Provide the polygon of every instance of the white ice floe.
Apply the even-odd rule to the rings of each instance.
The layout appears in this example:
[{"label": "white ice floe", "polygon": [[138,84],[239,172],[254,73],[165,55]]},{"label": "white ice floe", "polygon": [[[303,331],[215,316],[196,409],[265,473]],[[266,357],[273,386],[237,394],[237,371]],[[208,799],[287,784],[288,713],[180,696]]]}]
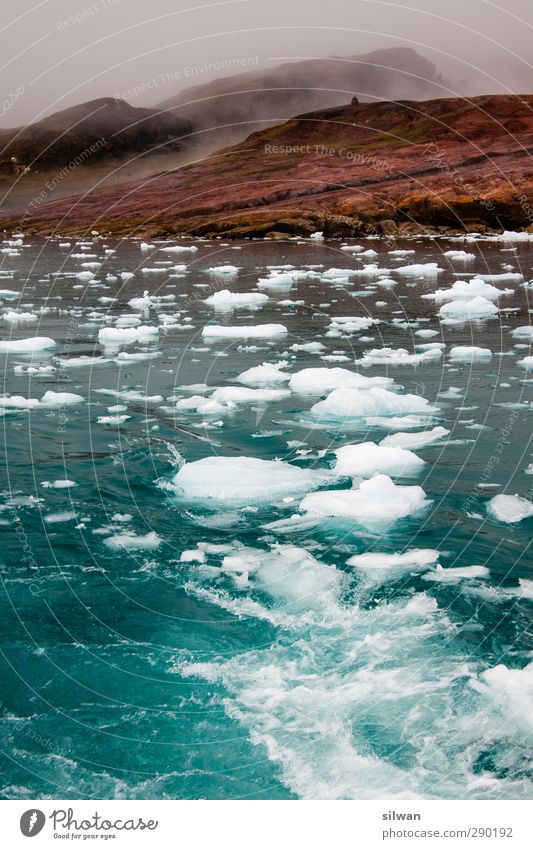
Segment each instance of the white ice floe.
[{"label": "white ice floe", "polygon": [[489,283],[485,282],[478,276],[468,281],[458,280],[448,289],[440,289],[432,293],[422,295],[422,298],[432,300],[438,303],[446,302],[469,301],[477,297],[484,298],[489,301],[496,301],[501,297],[505,295],[513,294],[513,290],[507,289],[501,290]]},{"label": "white ice floe", "polygon": [[533,325],[526,325],[515,328],[511,332],[511,334],[514,338],[533,341]]},{"label": "white ice floe", "polygon": [[384,531],[399,520],[419,513],[431,504],[422,488],[418,486],[397,486],[388,475],[380,474],[360,484],[359,489],[345,490],[327,490],[306,495],[300,505],[300,510],[313,517],[326,518],[336,518],[353,521],[357,525],[371,532]]},{"label": "white ice floe", "polygon": [[303,352],[313,354],[321,354],[325,350],[325,346],[319,342],[311,342],[309,343],[296,343],[291,346],[290,350],[294,352]]},{"label": "white ice floe", "polygon": [[364,352],[363,357],[356,359],[356,362],[365,367],[376,365],[418,365],[422,363],[439,360],[442,356],[442,349],[436,347],[432,347],[419,353],[409,353],[406,349],[400,348],[396,349],[388,348],[374,349]]},{"label": "white ice floe", "polygon": [[507,523],[514,523],[519,522],[528,517],[533,516],[533,503],[527,499],[516,495],[499,494],[492,498],[487,505],[487,512],[493,518],[499,521]]},{"label": "white ice floe", "polygon": [[20,353],[24,354],[42,351],[55,347],[56,343],[54,340],[48,337],[32,337],[18,340],[0,341],[0,352],[11,353]]},{"label": "white ice floe", "polygon": [[159,331],[157,327],[142,325],[141,326],[128,328],[101,328],[98,334],[98,341],[103,345],[110,348],[139,343],[150,343],[155,341],[159,335]]},{"label": "white ice floe", "polygon": [[476,259],[476,254],[470,253],[463,250],[449,250],[444,252],[444,256],[445,256],[452,261],[471,261]]},{"label": "white ice floe", "polygon": [[518,361],[518,365],[528,370],[533,369],[533,356],[527,356]]},{"label": "white ice floe", "polygon": [[244,386],[234,387],[230,386],[217,389],[211,394],[211,399],[222,404],[244,404],[262,402],[280,401],[290,396],[291,392],[287,389],[277,389],[251,388]]},{"label": "white ice floe", "polygon": [[250,325],[234,326],[209,324],[204,326],[202,332],[202,336],[208,338],[236,339],[259,338],[265,339],[278,337],[287,333],[287,329],[284,325],[278,324]]},{"label": "white ice floe", "polygon": [[449,352],[451,361],[462,361],[471,362],[477,360],[482,360],[486,361],[492,359],[492,353],[491,349],[474,346],[455,346]]},{"label": "white ice floe", "polygon": [[420,277],[436,276],[445,269],[440,268],[436,262],[429,262],[431,263],[417,264],[413,264],[397,268],[396,272],[404,276],[415,277],[413,276]]},{"label": "white ice floe", "polygon": [[493,317],[499,313],[498,307],[491,301],[482,296],[477,296],[469,300],[455,300],[444,304],[439,311],[439,315],[442,319],[455,322],[460,322]]},{"label": "white ice floe", "polygon": [[78,485],[73,481],[68,479],[59,479],[52,481],[44,481],[40,484],[43,488],[52,489],[63,489],[75,487]]},{"label": "white ice floe", "polygon": [[471,580],[484,579],[490,577],[490,570],[486,567],[482,565],[471,565],[473,566],[445,568],[438,566],[434,571],[422,576],[424,580],[429,581],[445,583],[455,583],[461,580]]},{"label": "white ice floe", "polygon": [[256,292],[236,293],[225,289],[216,292],[203,302],[213,307],[215,310],[226,311],[230,311],[241,308],[257,309],[263,306],[269,299],[267,294]]},{"label": "white ice floe", "polygon": [[[221,573],[228,576],[239,590],[249,587],[258,589],[281,602],[285,611],[290,609],[294,611],[314,609],[323,609],[332,599],[337,597],[342,579],[342,573],[334,567],[318,561],[305,549],[292,545],[272,545],[270,551],[247,547],[237,543],[223,558],[219,568]],[[198,552],[186,552],[191,557],[205,557],[206,551],[201,548]]]},{"label": "white ice floe", "polygon": [[393,379],[386,377],[376,377],[370,378],[340,367],[331,368],[306,368],[291,375],[289,386],[292,391],[304,394],[320,395],[338,388],[358,388],[363,389],[378,386],[384,387],[393,385]]},{"label": "white ice floe", "polygon": [[439,551],[428,549],[412,549],[404,552],[388,554],[379,552],[367,552],[350,557],[347,561],[347,565],[354,567],[374,582],[403,576],[410,573],[435,566],[439,557]]},{"label": "white ice floe", "polygon": [[97,417],[97,423],[100,424],[119,426],[125,423],[131,416],[123,414],[117,414],[115,415],[105,415]]},{"label": "white ice floe", "polygon": [[40,402],[40,406],[53,407],[59,407],[73,405],[84,402],[84,397],[76,393],[62,392],[56,392],[48,389],[44,394]]},{"label": "white ice floe", "polygon": [[315,404],[311,409],[311,415],[318,418],[331,419],[402,416],[414,413],[429,416],[439,408],[432,407],[426,399],[413,394],[399,395],[380,387],[372,387],[364,390],[352,388],[341,388],[333,390],[326,399]]},{"label": "white ice floe", "polygon": [[10,324],[31,323],[38,321],[38,315],[30,312],[19,312],[10,310],[2,314],[2,320]]},{"label": "white ice floe", "polygon": [[424,465],[424,461],[411,451],[403,448],[378,445],[372,442],[365,442],[360,444],[344,446],[334,451],[337,459],[333,469],[334,473],[340,476],[363,477],[369,477],[377,473],[382,473],[393,477],[410,476],[421,471]]},{"label": "white ice floe", "polygon": [[443,438],[449,434],[449,430],[441,426],[437,426],[432,429],[418,433],[414,433],[400,432],[386,436],[380,443],[380,445],[391,447],[399,447],[409,449],[419,449],[442,441]]},{"label": "white ice floe", "polygon": [[329,470],[302,469],[279,460],[268,461],[251,457],[234,457],[212,456],[182,466],[173,479],[173,487],[178,495],[188,500],[199,500],[234,505],[277,501],[285,497],[301,495],[330,480],[332,476]]},{"label": "white ice floe", "polygon": [[332,319],[327,331],[326,336],[336,338],[334,337],[348,336],[370,328],[370,327],[381,323],[379,319],[375,319],[370,317],[344,316],[337,316]]},{"label": "white ice floe", "polygon": [[195,246],[169,246],[171,247],[162,248],[161,251],[168,253],[193,253],[198,251],[198,248]]},{"label": "white ice floe", "polygon": [[246,386],[255,387],[268,387],[283,384],[291,380],[291,375],[283,371],[288,363],[282,362],[280,363],[263,363],[262,365],[253,367],[243,372],[237,376],[236,380]]},{"label": "white ice floe", "polygon": [[217,266],[207,269],[207,272],[215,276],[235,276],[241,269],[240,267],[229,264]]},{"label": "white ice floe", "polygon": [[272,271],[268,277],[264,278],[259,278],[257,282],[258,289],[271,289],[285,291],[289,291],[292,287],[295,281],[294,273],[284,273]]},{"label": "white ice floe", "polygon": [[104,542],[106,546],[114,550],[153,550],[159,547],[161,543],[161,539],[156,533],[152,531],[143,536],[132,533],[125,533],[114,535],[105,539]]},{"label": "white ice floe", "polygon": [[0,409],[4,411],[29,410],[39,408],[52,408],[73,405],[83,402],[84,398],[78,394],[52,391],[53,390],[47,390],[40,400],[35,398],[29,398],[15,395],[0,397]]}]

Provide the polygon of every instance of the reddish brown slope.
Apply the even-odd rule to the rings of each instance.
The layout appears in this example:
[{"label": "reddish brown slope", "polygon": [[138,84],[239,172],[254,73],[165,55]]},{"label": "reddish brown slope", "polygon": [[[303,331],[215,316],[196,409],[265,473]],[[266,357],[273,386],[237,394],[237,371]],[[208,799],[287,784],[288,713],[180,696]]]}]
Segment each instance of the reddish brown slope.
[{"label": "reddish brown slope", "polygon": [[43,204],[0,221],[4,228],[23,226],[28,232],[82,233],[93,228],[105,233],[146,235],[181,234],[241,236],[275,233],[308,233],[322,228],[328,236],[416,230],[415,223],[431,228],[522,228],[533,224],[533,95],[522,96],[482,96],[472,100],[452,99],[355,104],[305,115],[252,135],[242,143],[178,171],[90,195]]}]

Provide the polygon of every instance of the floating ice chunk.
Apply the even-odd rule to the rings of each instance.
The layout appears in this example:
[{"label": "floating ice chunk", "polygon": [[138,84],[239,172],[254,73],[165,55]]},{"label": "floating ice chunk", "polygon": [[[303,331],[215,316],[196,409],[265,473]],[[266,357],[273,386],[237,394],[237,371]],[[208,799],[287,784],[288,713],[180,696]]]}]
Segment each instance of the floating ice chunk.
[{"label": "floating ice chunk", "polygon": [[45,488],[58,489],[62,489],[76,487],[77,485],[75,482],[68,479],[60,479],[52,481],[44,481],[40,484]]},{"label": "floating ice chunk", "polygon": [[55,347],[56,344],[54,340],[48,337],[33,337],[18,340],[0,341],[0,352],[11,353],[31,353],[46,350]]},{"label": "floating ice chunk", "polygon": [[157,327],[142,325],[141,326],[129,328],[101,328],[98,334],[98,341],[103,345],[107,347],[120,347],[124,345],[139,343],[147,343],[155,341],[159,335],[159,331]]},{"label": "floating ice chunk", "polygon": [[55,361],[60,368],[64,368],[91,367],[112,362],[111,359],[103,357],[95,357],[83,355],[78,357],[54,357]]},{"label": "floating ice chunk", "polygon": [[161,539],[156,533],[152,531],[143,536],[132,533],[125,533],[112,536],[104,540],[105,545],[114,550],[153,550],[159,547],[161,543]]},{"label": "floating ice chunk", "polygon": [[484,297],[477,296],[469,300],[455,300],[444,304],[439,311],[440,318],[459,322],[487,318],[497,315],[499,311],[496,305]]},{"label": "floating ice chunk", "polygon": [[463,579],[483,579],[489,577],[491,571],[483,565],[474,565],[465,567],[444,568],[438,565],[435,571],[422,576],[424,580],[429,581],[447,583],[454,583]]},{"label": "floating ice chunk", "polygon": [[277,401],[289,397],[291,393],[288,389],[272,389],[256,388],[254,389],[242,386],[243,387],[225,387],[217,389],[211,394],[211,399],[220,403],[227,404],[242,404]]},{"label": "floating ice chunk", "polygon": [[209,273],[215,276],[235,276],[241,269],[240,267],[229,264],[217,266],[207,269],[208,273]]},{"label": "floating ice chunk", "polygon": [[22,396],[14,395],[9,397],[5,396],[0,398],[0,409],[4,411],[30,409],[38,407],[40,403],[38,399],[32,398],[26,398]]},{"label": "floating ice chunk", "polygon": [[287,333],[287,329],[284,325],[278,324],[266,324],[262,325],[247,325],[237,326],[215,325],[205,325],[202,331],[202,336],[209,338],[217,338],[236,339],[241,338],[245,339],[250,338],[274,338]]},{"label": "floating ice chunk", "polygon": [[316,241],[320,241],[324,240],[324,238],[323,231],[316,231],[312,233],[311,233],[309,237],[311,239]]},{"label": "floating ice chunk", "polygon": [[421,413],[428,416],[435,412],[438,408],[430,406],[427,400],[419,396],[411,394],[399,395],[380,387],[374,387],[365,390],[346,388],[335,389],[325,400],[317,403],[311,409],[311,415],[326,419],[365,418],[370,416],[383,417],[405,415],[412,413]]},{"label": "floating ice chunk", "polygon": [[132,417],[128,415],[122,415],[116,414],[118,415],[99,416],[97,419],[97,423],[102,424],[113,425],[118,426],[122,425],[126,421]]},{"label": "floating ice chunk", "polygon": [[372,552],[368,552],[352,556],[347,562],[347,564],[363,569],[391,569],[396,570],[405,566],[420,568],[424,568],[436,564],[440,555],[437,550],[425,549],[412,549],[402,553],[395,553],[391,554]]},{"label": "floating ice chunk", "polygon": [[492,357],[492,353],[491,349],[474,346],[455,346],[450,351],[450,358],[455,361],[465,361],[470,362],[476,360],[490,360]]},{"label": "floating ice chunk", "polygon": [[518,361],[518,365],[528,370],[533,369],[533,356],[528,356]]},{"label": "floating ice chunk", "polygon": [[331,320],[326,335],[330,337],[336,337],[344,335],[348,336],[361,331],[369,329],[370,327],[381,323],[379,319],[374,319],[370,317],[342,316],[337,316]]},{"label": "floating ice chunk", "polygon": [[311,342],[309,343],[302,343],[300,344],[296,343],[291,346],[290,350],[294,352],[304,352],[312,354],[321,354],[325,350],[325,346],[319,342]]},{"label": "floating ice chunk", "polygon": [[427,568],[435,566],[439,557],[439,551],[428,549],[412,549],[404,552],[390,554],[374,552],[368,552],[352,556],[346,561],[348,566],[352,566],[372,579],[379,581],[393,577],[398,577]]},{"label": "floating ice chunk", "polygon": [[93,272],[86,270],[88,271],[84,271],[80,272],[76,275],[78,280],[81,282],[87,282],[93,279],[94,279],[95,275]]},{"label": "floating ice chunk", "polygon": [[424,338],[431,338],[437,335],[439,335],[438,331],[427,328],[423,328],[415,331],[415,335]]},{"label": "floating ice chunk", "polygon": [[205,500],[233,505],[277,501],[284,497],[300,495],[326,482],[331,480],[331,471],[323,470],[302,469],[279,460],[270,461],[249,457],[232,457],[212,456],[190,463],[185,464],[173,478],[173,484],[177,493],[188,500]]},{"label": "floating ice chunk", "polygon": [[162,248],[162,252],[173,253],[178,253],[197,252],[198,248],[195,246],[169,246],[171,247]]},{"label": "floating ice chunk", "polygon": [[398,285],[398,281],[385,277],[386,278],[381,278],[375,281],[375,286],[380,286],[386,288],[391,288]]},{"label": "floating ice chunk", "polygon": [[463,250],[449,250],[444,252],[444,256],[448,257],[451,261],[471,261],[476,259],[476,254],[470,253]]},{"label": "floating ice chunk", "polygon": [[77,518],[77,514],[72,511],[62,511],[55,513],[51,513],[44,516],[44,521],[48,524],[56,524],[65,522],[73,520]]},{"label": "floating ice chunk", "polygon": [[126,282],[127,281],[134,277],[134,273],[130,272],[122,272],[120,276],[122,280]]},{"label": "floating ice chunk", "polygon": [[69,406],[84,402],[83,396],[74,393],[62,392],[56,392],[51,390],[47,390],[40,401],[40,406],[55,407]]},{"label": "floating ice chunk", "polygon": [[528,325],[515,328],[510,334],[515,338],[529,340],[533,340],[533,325]]},{"label": "floating ice chunk", "polygon": [[233,403],[223,403],[198,395],[194,395],[189,398],[181,399],[176,402],[176,410],[188,410],[205,415],[219,415],[235,407]]},{"label": "floating ice chunk", "polygon": [[163,401],[163,397],[160,395],[155,395],[149,396],[137,390],[117,390],[103,388],[94,390],[96,393],[111,396],[118,399],[136,402],[141,402],[145,404],[152,403],[159,403]]},{"label": "floating ice chunk", "polygon": [[385,437],[379,444],[383,446],[394,447],[399,447],[409,449],[417,449],[440,442],[450,431],[443,427],[437,426],[432,429],[418,433],[413,433],[399,432]]},{"label": "floating ice chunk", "polygon": [[483,281],[479,276],[469,281],[457,280],[449,289],[440,289],[433,293],[422,295],[422,298],[433,300],[437,303],[451,301],[459,301],[463,300],[468,301],[476,297],[481,297],[491,301],[496,301],[504,295],[512,294],[513,290],[506,289],[502,290]]},{"label": "floating ice chunk", "polygon": [[363,357],[355,361],[365,367],[376,365],[418,365],[425,362],[439,360],[442,356],[442,349],[433,347],[418,353],[409,353],[406,349],[400,348],[396,349],[388,348],[374,349],[364,352]]},{"label": "floating ice chunk", "polygon": [[284,361],[280,363],[264,363],[260,366],[253,367],[240,374],[236,379],[238,382],[251,387],[264,387],[280,385],[290,380],[292,376],[282,371],[287,365]]},{"label": "floating ice chunk", "polygon": [[419,264],[413,264],[397,268],[396,272],[405,276],[422,276],[426,277],[431,276],[436,276],[445,269],[440,268],[436,262],[429,262],[431,263]]},{"label": "floating ice chunk", "polygon": [[39,317],[35,314],[30,312],[18,312],[12,310],[5,312],[2,316],[2,320],[6,322],[11,324],[28,323],[32,323],[37,321]]},{"label": "floating ice chunk", "polygon": [[424,465],[424,461],[411,451],[400,447],[390,447],[376,444],[372,442],[366,442],[361,444],[344,446],[335,451],[337,459],[333,470],[338,476],[369,477],[377,473],[387,474],[392,477],[407,476],[419,473]]},{"label": "floating ice chunk", "polygon": [[289,385],[291,390],[298,393],[320,395],[341,387],[365,389],[374,386],[391,386],[393,382],[392,378],[382,377],[375,377],[371,378],[339,367],[331,368],[306,368],[290,376],[290,381]]},{"label": "floating ice chunk", "polygon": [[507,523],[515,523],[520,521],[533,515],[533,503],[527,499],[516,495],[499,494],[492,498],[487,505],[487,511],[489,515],[499,521]]},{"label": "floating ice chunk", "polygon": [[276,289],[286,291],[290,290],[295,282],[293,274],[289,273],[281,273],[271,272],[270,276],[266,278],[259,278],[257,282],[258,288]]},{"label": "floating ice chunk", "polygon": [[[524,279],[522,274],[517,272],[516,273],[502,272],[504,273],[492,274],[478,274],[477,276],[480,280],[489,282],[494,281],[520,282]],[[514,290],[502,290],[502,294],[511,294]]]},{"label": "floating ice chunk", "polygon": [[329,490],[306,495],[300,505],[300,510],[315,517],[325,518],[333,517],[352,521],[369,531],[376,532],[384,531],[400,519],[415,515],[427,507],[431,503],[421,486],[398,486],[386,475],[378,475],[368,480],[362,482],[357,490]]},{"label": "floating ice chunk", "polygon": [[291,545],[273,545],[270,552],[247,548],[237,549],[222,560],[221,570],[232,577],[237,587],[241,589],[248,585],[255,586],[272,597],[283,603],[284,610],[322,610],[336,603],[343,574],[334,567],[318,561],[305,549]]},{"label": "floating ice chunk", "polygon": [[211,306],[216,310],[225,311],[242,308],[257,309],[263,306],[269,299],[268,295],[256,292],[240,293],[236,293],[225,289],[215,293],[203,302]]}]

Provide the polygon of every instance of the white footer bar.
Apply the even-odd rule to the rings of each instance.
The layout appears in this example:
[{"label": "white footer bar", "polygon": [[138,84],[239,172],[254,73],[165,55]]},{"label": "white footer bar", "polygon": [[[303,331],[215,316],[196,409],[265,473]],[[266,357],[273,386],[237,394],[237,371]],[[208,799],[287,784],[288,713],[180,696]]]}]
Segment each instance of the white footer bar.
[{"label": "white footer bar", "polygon": [[532,829],[532,803],[524,801],[197,801],[53,801],[0,801],[1,842],[6,849],[21,846],[43,847],[67,845],[130,847],[204,849],[368,849],[394,847],[412,849],[455,847],[507,847],[511,849],[529,849],[533,846]]}]

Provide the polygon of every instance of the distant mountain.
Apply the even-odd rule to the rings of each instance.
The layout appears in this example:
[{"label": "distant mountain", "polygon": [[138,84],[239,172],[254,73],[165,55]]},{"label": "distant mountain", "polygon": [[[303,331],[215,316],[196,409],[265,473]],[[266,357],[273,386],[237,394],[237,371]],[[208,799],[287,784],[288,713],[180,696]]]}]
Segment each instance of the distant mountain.
[{"label": "distant mountain", "polygon": [[532,228],[533,188],[531,161],[533,150],[533,96],[502,96],[352,104],[306,114],[250,135],[245,141],[201,161],[157,177],[54,202],[0,216],[0,227],[12,230],[23,220],[25,233],[84,235],[94,229],[106,235],[166,236],[184,234],[230,238],[253,236],[287,237],[322,230],[328,236],[342,237],[382,233],[396,235],[424,232],[457,233],[473,230]]},{"label": "distant mountain", "polygon": [[102,98],[68,108],[25,127],[0,131],[0,173],[7,174],[28,167],[33,170],[73,168],[79,165],[88,165],[108,159],[160,148],[181,149],[184,139],[190,134],[190,122],[173,112],[133,107],[124,101],[113,98]]},{"label": "distant mountain", "polygon": [[402,47],[378,50],[364,55],[313,59],[283,64],[270,70],[261,69],[226,77],[188,88],[159,104],[160,108],[176,110],[191,122],[193,133],[199,133],[198,140],[211,147],[246,137],[251,132],[267,124],[279,123],[298,113],[343,104],[356,95],[361,101],[405,98],[422,100],[446,95],[445,82],[438,74],[434,65],[411,48]]}]

